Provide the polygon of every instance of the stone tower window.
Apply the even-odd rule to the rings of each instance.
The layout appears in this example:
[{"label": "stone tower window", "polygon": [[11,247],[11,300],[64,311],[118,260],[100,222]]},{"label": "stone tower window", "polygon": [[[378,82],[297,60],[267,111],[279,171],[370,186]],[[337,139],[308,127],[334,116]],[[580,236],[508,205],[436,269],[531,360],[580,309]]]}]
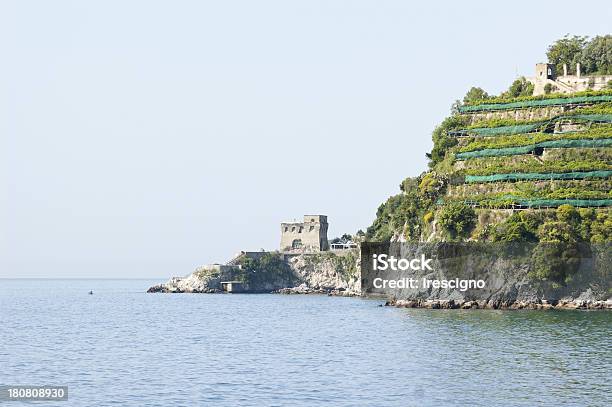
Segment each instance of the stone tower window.
[{"label": "stone tower window", "polygon": [[297,249],[302,247],[302,241],[300,239],[296,239],[292,241],[292,249]]},{"label": "stone tower window", "polygon": [[303,231],[303,227],[300,226],[298,232],[298,233],[302,233]]},{"label": "stone tower window", "polygon": [[295,228],[296,230],[295,226],[293,227],[292,227],[291,231],[294,232],[295,232]]},{"label": "stone tower window", "polygon": [[288,232],[288,227],[285,227],[284,230],[286,232]]},{"label": "stone tower window", "polygon": [[314,229],[314,226],[310,226],[309,230],[311,233]]}]

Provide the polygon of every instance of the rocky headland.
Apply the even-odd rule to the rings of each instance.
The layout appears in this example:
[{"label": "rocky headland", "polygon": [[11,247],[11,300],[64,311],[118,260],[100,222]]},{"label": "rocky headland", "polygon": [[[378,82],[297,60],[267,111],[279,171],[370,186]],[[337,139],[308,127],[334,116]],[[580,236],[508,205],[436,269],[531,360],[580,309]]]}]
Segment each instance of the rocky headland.
[{"label": "rocky headland", "polygon": [[245,256],[237,261],[235,265],[224,266],[216,265],[199,267],[187,277],[174,277],[165,283],[151,287],[147,292],[178,293],[223,293],[222,281],[237,281],[241,283],[244,292],[253,293],[312,294],[325,294],[347,296],[359,295],[361,291],[361,284],[359,268],[359,250],[347,250],[339,253],[330,252],[289,254],[273,252],[251,257]]}]

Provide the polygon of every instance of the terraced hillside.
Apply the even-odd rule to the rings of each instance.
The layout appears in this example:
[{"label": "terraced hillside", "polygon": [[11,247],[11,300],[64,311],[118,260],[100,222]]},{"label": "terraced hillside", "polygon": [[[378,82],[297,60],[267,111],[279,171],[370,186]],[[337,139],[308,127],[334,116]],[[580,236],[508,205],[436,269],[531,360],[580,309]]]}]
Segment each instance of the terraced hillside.
[{"label": "terraced hillside", "polygon": [[[448,159],[452,161],[453,175],[462,175],[463,182],[454,182],[448,187],[446,199],[465,202],[475,207],[500,208],[550,208],[567,204],[577,207],[612,207],[612,196],[608,181],[612,174],[612,94],[607,94],[481,104],[459,107],[459,113],[469,121],[465,128],[449,131],[449,135],[456,138],[456,145],[448,150]],[[501,118],[495,113],[507,111],[515,112],[527,110],[538,119],[523,120]],[[550,105],[561,107],[562,111],[551,114]],[[490,113],[486,119],[481,117],[482,112]]]},{"label": "terraced hillside", "polygon": [[604,91],[511,98],[488,98],[459,106],[433,133],[434,147],[430,154],[430,170],[415,178],[408,178],[400,186],[401,192],[380,206],[374,223],[367,231],[370,240],[455,241],[469,240],[492,241],[569,241],[612,242],[612,91]]}]

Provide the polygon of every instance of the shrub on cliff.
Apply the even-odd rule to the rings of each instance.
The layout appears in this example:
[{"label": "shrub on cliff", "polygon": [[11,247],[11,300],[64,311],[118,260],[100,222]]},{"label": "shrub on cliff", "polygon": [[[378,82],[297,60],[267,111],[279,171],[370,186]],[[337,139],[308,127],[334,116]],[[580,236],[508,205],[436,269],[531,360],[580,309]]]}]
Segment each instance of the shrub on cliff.
[{"label": "shrub on cliff", "polygon": [[565,204],[558,207],[556,211],[556,216],[559,221],[574,225],[578,224],[580,221],[580,216],[577,210],[572,205]]},{"label": "shrub on cliff", "polygon": [[461,240],[467,238],[475,227],[477,218],[474,209],[464,203],[458,202],[452,202],[445,204],[439,212],[437,217],[439,225],[443,228],[446,233],[449,240],[454,241]]},{"label": "shrub on cliff", "polygon": [[593,209],[582,209],[579,211],[580,221],[579,232],[582,240],[593,243],[601,243],[612,242],[612,211],[608,210],[604,211],[596,211]]},{"label": "shrub on cliff", "polygon": [[552,281],[556,284],[566,285],[579,268],[582,257],[589,255],[583,252],[588,249],[581,243],[580,226],[581,219],[578,211],[570,205],[561,205],[555,212],[556,220],[549,220],[543,223],[538,229],[538,235],[540,243],[535,249],[532,255],[532,270],[529,275],[533,278]]},{"label": "shrub on cliff", "polygon": [[497,226],[493,226],[493,229],[490,233],[490,239],[495,242],[519,242],[523,241],[532,242],[536,242],[538,239],[536,234],[538,226],[538,219],[530,213],[522,211],[512,215],[504,222]]},{"label": "shrub on cliff", "polygon": [[424,219],[425,214],[432,211],[438,198],[444,191],[446,184],[446,180],[430,172],[417,177],[405,179],[400,186],[402,193],[391,197],[378,208],[374,222],[367,230],[366,237],[368,241],[390,241],[394,235],[402,234],[406,240],[419,240],[426,221]]},{"label": "shrub on cliff", "polygon": [[238,278],[245,283],[252,289],[258,289],[259,286],[278,279],[284,279],[289,285],[296,282],[297,278],[288,264],[279,253],[266,253],[257,259],[246,257],[241,258],[239,262],[241,269]]},{"label": "shrub on cliff", "polygon": [[534,250],[532,254],[532,259],[531,270],[529,274],[531,278],[553,282],[556,285],[566,285],[571,280],[578,270],[581,262],[581,258],[587,254],[581,253],[581,246],[573,243],[554,242],[556,243],[540,243]]},{"label": "shrub on cliff", "polygon": [[448,117],[438,126],[434,130],[432,134],[432,138],[434,145],[431,152],[425,155],[430,159],[429,167],[432,168],[438,163],[444,160],[447,151],[451,148],[457,145],[457,138],[448,134],[449,131],[460,129],[468,125],[468,118],[464,116],[455,115]]}]

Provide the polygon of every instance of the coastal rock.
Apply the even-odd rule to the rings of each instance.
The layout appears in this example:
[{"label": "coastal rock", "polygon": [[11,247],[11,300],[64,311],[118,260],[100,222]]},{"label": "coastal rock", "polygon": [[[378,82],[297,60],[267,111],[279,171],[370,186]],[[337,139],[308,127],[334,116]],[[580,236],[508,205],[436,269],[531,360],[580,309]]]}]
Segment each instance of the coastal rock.
[{"label": "coastal rock", "polygon": [[361,289],[361,276],[359,270],[359,265],[360,259],[358,250],[348,250],[339,254],[328,252],[323,252],[312,254],[304,254],[288,258],[289,265],[299,280],[312,290],[321,290],[329,292],[335,291],[340,292],[360,293]]},{"label": "coastal rock", "polygon": [[359,250],[347,250],[339,254],[330,252],[292,254],[286,255],[275,253],[269,253],[273,261],[261,262],[256,265],[254,270],[247,271],[239,265],[211,265],[199,267],[191,274],[185,277],[173,277],[165,283],[150,287],[146,292],[155,293],[217,293],[222,292],[221,281],[240,281],[244,292],[271,292],[287,294],[322,294],[342,296],[351,296],[360,295]]},{"label": "coastal rock", "polygon": [[[417,259],[428,253],[433,253],[431,270],[426,268],[397,271],[387,270],[383,276],[368,265],[362,270],[364,281],[368,282],[366,294],[385,295],[394,299],[390,303],[399,307],[418,307],[434,309],[536,309],[540,310],[563,309],[583,309],[596,310],[611,309],[609,266],[609,247],[593,245],[587,255],[581,257],[571,278],[558,282],[536,278],[529,248],[509,246],[482,246],[484,251],[475,250],[468,244],[461,246],[423,242],[399,245],[392,243],[388,246],[362,246],[363,258],[369,258],[378,253],[387,251],[393,255],[409,259]],[[468,287],[461,290],[458,283],[454,286],[435,286],[424,283],[428,281],[453,281],[457,279],[483,282],[483,287]],[[371,282],[377,277],[397,281],[408,278],[418,283],[385,287],[377,292]]]}]

